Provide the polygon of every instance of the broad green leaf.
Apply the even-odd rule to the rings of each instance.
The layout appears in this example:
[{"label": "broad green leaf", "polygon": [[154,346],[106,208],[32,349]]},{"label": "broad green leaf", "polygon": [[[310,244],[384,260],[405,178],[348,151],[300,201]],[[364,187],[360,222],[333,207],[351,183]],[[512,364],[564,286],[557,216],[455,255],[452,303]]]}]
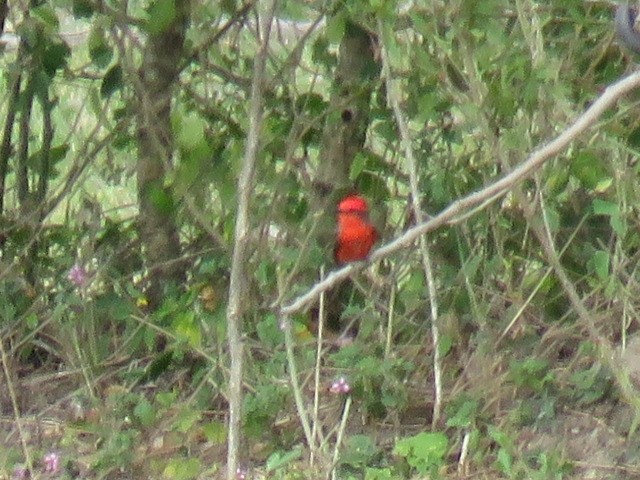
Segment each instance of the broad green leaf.
[{"label": "broad green leaf", "polygon": [[219,445],[223,444],[227,438],[227,430],[225,425],[221,422],[216,421],[212,421],[203,425],[201,427],[205,437],[208,441],[214,444]]},{"label": "broad green leaf", "polygon": [[350,437],[346,440],[341,452],[340,458],[340,462],[355,467],[361,467],[369,464],[371,460],[379,451],[372,438],[367,435],[358,434]]},{"label": "broad green leaf", "polygon": [[165,31],[171,26],[175,19],[177,14],[176,7],[176,1],[182,1],[180,0],[155,0],[148,9],[148,16],[146,24],[146,30],[153,35],[158,35]]},{"label": "broad green leaf", "polygon": [[166,190],[160,187],[156,186],[152,186],[148,194],[151,201],[154,206],[159,212],[167,215],[171,213],[174,209],[174,202],[172,197],[170,193]]},{"label": "broad green leaf", "polygon": [[34,313],[30,313],[25,319],[25,323],[30,330],[32,330],[36,328],[39,324],[39,320],[38,315]]},{"label": "broad green leaf", "polygon": [[434,469],[442,465],[448,446],[448,441],[446,435],[440,432],[423,432],[411,437],[400,439],[396,444],[394,450],[394,454],[404,457],[411,466],[415,468],[421,474],[425,475]]},{"label": "broad green leaf", "polygon": [[590,190],[594,190],[599,185],[610,178],[608,171],[602,159],[591,151],[581,151],[571,160],[570,171],[573,176],[579,180],[584,187]]},{"label": "broad green leaf", "polygon": [[365,470],[365,480],[389,480],[397,478],[393,471],[389,468],[375,468],[367,467]]},{"label": "broad green leaf", "polygon": [[510,476],[511,476],[512,468],[513,458],[506,449],[502,448],[498,452],[497,458],[497,462],[502,472]]},{"label": "broad green leaf", "polygon": [[169,461],[163,472],[164,478],[175,480],[189,480],[197,478],[203,469],[203,467],[200,461],[197,457],[191,457],[186,459],[173,457]]},{"label": "broad green leaf", "polygon": [[89,55],[93,63],[99,68],[104,68],[108,66],[113,56],[113,49],[107,41],[105,34],[104,29],[99,26],[95,26],[92,30],[88,40]]},{"label": "broad green leaf", "polygon": [[102,81],[100,88],[100,94],[103,99],[109,97],[116,91],[122,88],[123,84],[123,79],[122,70],[119,64],[116,64],[109,69],[105,74]]},{"label": "broad green leaf", "polygon": [[454,427],[467,428],[474,424],[479,406],[477,400],[467,400],[458,408],[454,415],[447,420],[447,426]]},{"label": "broad green leaf", "polygon": [[190,113],[181,117],[177,126],[178,136],[177,141],[180,148],[188,150],[193,149],[202,144],[205,139],[204,131],[206,124],[205,120],[201,117],[195,114]]},{"label": "broad green leaf", "polygon": [[199,411],[185,406],[180,410],[178,415],[173,424],[173,428],[177,431],[181,433],[187,433],[200,421],[201,417],[201,412]]},{"label": "broad green leaf", "polygon": [[195,318],[195,314],[192,310],[188,312],[184,312],[177,314],[173,322],[174,333],[178,339],[186,341],[191,347],[200,347],[202,340],[202,333],[199,325]]},{"label": "broad green leaf", "polygon": [[43,66],[44,70],[49,76],[53,77],[57,71],[57,70],[62,69],[67,66],[67,60],[71,52],[66,43],[60,42],[50,42],[46,47],[43,59]]},{"label": "broad green leaf", "polygon": [[278,324],[278,320],[273,314],[269,314],[256,325],[256,330],[260,343],[263,347],[274,348],[283,344],[284,338],[283,333]]},{"label": "broad green leaf", "polygon": [[73,0],[72,10],[74,17],[79,18],[87,18],[92,16],[94,12],[94,3],[90,0]]},{"label": "broad green leaf", "polygon": [[49,152],[49,160],[53,166],[54,165],[63,159],[64,159],[69,150],[69,146],[68,142],[51,148]]},{"label": "broad green leaf", "polygon": [[160,406],[166,408],[172,407],[175,403],[177,398],[177,391],[173,390],[174,391],[163,391],[156,393],[154,401]]},{"label": "broad green leaf", "polygon": [[55,11],[52,7],[46,4],[44,4],[30,9],[30,14],[35,18],[39,20],[48,27],[49,27],[56,32],[59,26],[59,21]]},{"label": "broad green leaf", "polygon": [[595,198],[592,203],[593,213],[596,215],[602,215],[611,216],[620,214],[619,205],[616,203],[607,201]]},{"label": "broad green leaf", "polygon": [[626,219],[623,215],[619,214],[613,214],[610,219],[610,223],[613,229],[618,236],[622,238],[626,236],[628,229],[628,225]]},{"label": "broad green leaf", "polygon": [[593,255],[589,261],[589,265],[600,279],[604,281],[608,279],[609,273],[610,260],[610,256],[609,252],[601,250],[597,250]]},{"label": "broad green leaf", "polygon": [[266,468],[267,472],[271,472],[279,469],[285,466],[295,460],[297,460],[302,457],[303,452],[302,447],[299,446],[287,452],[275,452],[269,456],[266,462]]},{"label": "broad green leaf", "polygon": [[366,163],[366,155],[360,152],[355,156],[355,157],[351,165],[349,175],[350,180],[353,181],[361,174],[365,167]]},{"label": "broad green leaf", "polygon": [[325,29],[325,33],[330,43],[339,43],[344,35],[346,26],[346,21],[345,16],[339,13],[329,17]]},{"label": "broad green leaf", "polygon": [[143,398],[136,406],[134,409],[134,414],[138,419],[143,426],[148,427],[155,421],[156,413],[154,408],[148,400]]}]

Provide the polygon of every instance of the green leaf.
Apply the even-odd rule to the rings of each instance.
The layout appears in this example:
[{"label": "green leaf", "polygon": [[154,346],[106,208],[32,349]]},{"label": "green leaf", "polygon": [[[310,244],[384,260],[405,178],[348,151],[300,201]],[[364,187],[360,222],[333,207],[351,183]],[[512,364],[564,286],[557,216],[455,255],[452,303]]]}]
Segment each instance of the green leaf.
[{"label": "green leaf", "polygon": [[174,202],[172,197],[170,193],[166,190],[160,187],[156,186],[152,186],[149,190],[148,195],[152,203],[158,212],[168,215],[174,210]]},{"label": "green leaf", "polygon": [[193,427],[197,425],[201,418],[201,413],[198,411],[187,407],[183,407],[180,411],[172,426],[175,430],[181,433],[186,433],[190,431]]},{"label": "green leaf", "polygon": [[343,14],[339,13],[335,15],[328,18],[327,23],[325,29],[325,33],[330,43],[339,43],[344,35],[346,26],[346,20]]},{"label": "green leaf", "polygon": [[390,468],[365,468],[365,480],[388,480],[398,478],[393,472]]},{"label": "green leaf", "polygon": [[146,427],[152,425],[155,420],[156,416],[155,410],[151,404],[148,400],[143,398],[136,406],[134,409],[134,413],[135,417],[139,420],[142,425]]},{"label": "green leaf", "polygon": [[405,308],[410,310],[420,305],[424,302],[426,294],[426,290],[424,274],[418,271],[414,271],[410,273],[407,281],[401,287],[398,293],[398,299],[405,304]]},{"label": "green leaf", "polygon": [[49,27],[57,31],[59,25],[59,21],[55,11],[52,7],[46,4],[44,4],[30,9],[30,13],[33,17],[38,19],[44,24]]},{"label": "green leaf", "polygon": [[64,159],[69,150],[69,143],[65,143],[51,148],[49,152],[49,160],[51,163],[53,165]]},{"label": "green leaf", "polygon": [[522,360],[515,360],[510,363],[510,376],[518,387],[528,387],[537,392],[541,391],[553,378],[553,373],[550,372],[548,360],[539,358],[530,358]]},{"label": "green leaf", "polygon": [[295,460],[297,460],[302,457],[303,451],[301,445],[289,451],[284,453],[280,452],[275,452],[269,456],[266,462],[266,468],[267,472],[271,472],[279,469],[285,466]]},{"label": "green leaf", "polygon": [[28,329],[33,330],[37,327],[39,323],[39,319],[37,314],[33,312],[26,316],[25,322],[27,326]]},{"label": "green leaf", "polygon": [[152,35],[157,35],[162,33],[168,29],[171,26],[175,19],[177,14],[176,7],[176,0],[157,0],[152,3],[148,10],[148,16],[146,24],[146,30]]},{"label": "green leaf", "polygon": [[225,443],[227,439],[227,430],[225,426],[222,422],[212,421],[212,422],[202,425],[202,430],[205,437],[208,441],[216,445],[221,445]]},{"label": "green leaf", "polygon": [[378,449],[371,437],[366,435],[353,435],[347,439],[340,455],[340,462],[358,468],[365,466],[370,463],[373,457],[378,453]]},{"label": "green leaf", "polygon": [[447,436],[440,432],[423,432],[411,437],[405,438],[398,441],[394,449],[394,454],[405,458],[411,467],[415,467],[420,474],[427,474],[431,470],[442,465],[448,446]]},{"label": "green leaf", "polygon": [[46,47],[43,58],[43,69],[49,76],[53,77],[57,71],[57,70],[62,69],[67,66],[67,60],[71,53],[69,48],[66,43],[60,42],[50,42]]},{"label": "green leaf", "polygon": [[497,462],[502,472],[506,474],[511,478],[512,466],[513,458],[506,449],[502,448],[498,451]]},{"label": "green leaf", "polygon": [[364,169],[366,164],[366,159],[367,161],[366,155],[360,152],[355,157],[351,165],[349,176],[349,180],[353,181],[358,178],[358,177]]},{"label": "green leaf", "polygon": [[197,477],[203,469],[203,467],[199,459],[195,457],[193,457],[186,459],[173,457],[169,461],[163,472],[164,478],[175,480],[189,480],[197,478]]},{"label": "green leaf", "polygon": [[87,18],[93,16],[94,10],[93,3],[89,0],[73,0],[72,11],[75,18]]},{"label": "green leaf", "polygon": [[593,213],[596,215],[605,215],[609,216],[616,215],[620,213],[619,206],[617,203],[605,201],[597,198],[593,200],[592,205]]},{"label": "green leaf", "polygon": [[626,219],[623,215],[617,214],[611,216],[610,223],[612,227],[616,234],[620,237],[624,237],[628,231],[628,227]]},{"label": "green leaf", "polygon": [[442,334],[440,338],[440,341],[438,346],[441,357],[444,358],[451,350],[456,340],[452,335]]},{"label": "green leaf", "polygon": [[571,160],[570,170],[571,174],[580,181],[583,186],[589,190],[593,190],[601,186],[601,182],[608,180],[611,177],[604,163],[600,157],[589,151],[581,151]]},{"label": "green leaf", "polygon": [[185,341],[191,346],[197,348],[201,346],[202,340],[202,333],[199,325],[195,318],[195,312],[191,311],[183,312],[177,314],[173,322],[173,329],[176,336],[179,340]]},{"label": "green leaf", "polygon": [[601,250],[597,250],[592,256],[589,261],[589,265],[601,280],[607,280],[609,276],[610,256],[609,252]]},{"label": "green leaf", "polygon": [[100,94],[103,99],[109,97],[116,91],[122,88],[123,84],[123,79],[122,70],[119,64],[116,64],[109,69],[105,74],[102,81],[100,88]]},{"label": "green leaf", "polygon": [[177,391],[171,391],[169,392],[158,392],[155,397],[154,401],[160,406],[166,408],[170,408],[175,404],[177,397]]},{"label": "green leaf", "polygon": [[206,121],[201,117],[195,114],[188,114],[181,117],[177,126],[177,134],[178,132],[177,142],[179,147],[186,150],[192,150],[201,144],[205,139],[205,133]]},{"label": "green leaf", "polygon": [[475,421],[479,406],[477,400],[466,400],[458,409],[452,417],[447,420],[447,426],[452,427],[458,427],[469,428]]},{"label": "green leaf", "polygon": [[256,330],[261,346],[268,348],[275,348],[283,344],[284,339],[284,335],[278,325],[278,321],[274,314],[267,314],[264,319],[259,322],[256,326]]},{"label": "green leaf", "polygon": [[108,66],[113,57],[113,50],[107,41],[104,29],[99,26],[93,28],[89,37],[88,41],[89,55],[93,63],[99,68],[104,68]]}]

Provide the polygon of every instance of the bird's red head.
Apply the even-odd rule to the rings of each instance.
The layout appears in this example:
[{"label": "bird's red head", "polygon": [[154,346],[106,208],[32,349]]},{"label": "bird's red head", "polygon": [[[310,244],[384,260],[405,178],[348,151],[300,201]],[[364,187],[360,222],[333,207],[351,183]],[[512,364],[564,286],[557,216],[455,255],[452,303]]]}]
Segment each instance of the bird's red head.
[{"label": "bird's red head", "polygon": [[368,212],[368,204],[364,198],[357,194],[350,194],[341,201],[338,206],[338,213],[364,213]]}]

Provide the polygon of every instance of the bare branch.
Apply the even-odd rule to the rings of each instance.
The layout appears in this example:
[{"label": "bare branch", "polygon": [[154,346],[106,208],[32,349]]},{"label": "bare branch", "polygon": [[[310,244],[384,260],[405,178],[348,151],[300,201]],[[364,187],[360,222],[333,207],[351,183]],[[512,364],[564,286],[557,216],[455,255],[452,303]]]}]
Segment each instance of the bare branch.
[{"label": "bare branch", "polygon": [[[640,86],[640,71],[636,71],[609,86],[593,104],[556,138],[534,151],[525,162],[493,183],[454,202],[434,217],[408,230],[399,237],[376,250],[370,257],[369,262],[375,262],[413,244],[419,237],[444,225],[457,223],[461,217],[480,205],[487,205],[499,198],[540,168],[548,160],[563,151],[569,144],[594,125],[602,114],[624,95]],[[355,271],[364,267],[367,263],[361,262],[357,264],[351,264],[330,274],[322,281],[316,284],[307,292],[281,308],[281,314],[290,315],[306,308],[323,292],[349,276]]]},{"label": "bare branch", "polygon": [[229,410],[227,466],[227,479],[232,480],[236,478],[240,440],[241,410],[242,402],[243,354],[242,332],[243,306],[244,295],[248,288],[248,281],[245,269],[248,257],[249,225],[249,205],[253,190],[256,159],[257,158],[262,124],[264,80],[269,38],[276,0],[270,0],[266,5],[262,16],[263,23],[261,44],[255,59],[249,110],[249,126],[241,174],[238,181],[238,209],[236,219],[227,315],[228,325],[228,341],[230,353]]},{"label": "bare branch", "polygon": [[[387,46],[383,44],[382,52],[383,74],[385,79],[388,102],[393,112],[398,128],[409,172],[412,206],[417,223],[423,222],[425,217],[422,211],[418,181],[417,163],[415,159],[411,145],[411,136],[407,122],[401,109],[398,90],[394,88],[389,55]],[[439,421],[442,405],[442,372],[439,339],[437,294],[429,248],[425,236],[420,236],[419,241],[419,248],[429,297],[433,351],[434,383],[434,390],[435,394],[432,418],[432,424],[434,428]],[[385,38],[382,21],[378,20],[379,39]]]}]

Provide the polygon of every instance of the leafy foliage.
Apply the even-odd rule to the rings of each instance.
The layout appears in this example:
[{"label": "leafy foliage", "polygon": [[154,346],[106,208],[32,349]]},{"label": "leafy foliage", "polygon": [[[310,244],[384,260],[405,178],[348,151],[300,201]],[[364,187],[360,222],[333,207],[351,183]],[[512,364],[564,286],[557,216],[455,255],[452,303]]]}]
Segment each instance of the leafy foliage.
[{"label": "leafy foliage", "polygon": [[[399,92],[418,171],[410,172],[378,63],[350,95],[372,90],[366,142],[348,166],[348,181],[369,199],[384,244],[415,223],[410,204],[410,175],[416,173],[423,209],[432,215],[519,165],[533,149],[557,135],[612,81],[623,75],[632,59],[614,42],[610,5],[591,2],[425,2],[408,5],[393,1],[312,3],[291,0],[279,2],[269,50],[259,158],[252,192],[246,273],[250,280],[243,295],[245,358],[243,429],[247,444],[242,466],[278,478],[320,478],[333,463],[343,477],[373,479],[489,472],[490,478],[569,478],[588,474],[589,447],[577,453],[569,438],[558,450],[531,438],[556,434],[553,425],[570,426],[568,411],[577,409],[615,437],[602,445],[624,444],[638,419],[637,406],[621,412],[622,421],[611,412],[634,386],[634,371],[623,382],[599,353],[599,345],[631,345],[638,328],[637,152],[639,125],[633,112],[637,97],[631,94],[587,133],[512,192],[428,236],[437,288],[439,344],[432,345],[431,309],[418,247],[405,248],[353,277],[358,288],[344,314],[360,328],[354,342],[325,338],[319,357],[306,313],[294,318],[294,357],[302,387],[295,393],[278,308],[313,285],[331,247],[317,241],[325,220],[313,214],[317,173],[322,166],[326,126],[350,118],[332,104],[343,41],[354,27],[363,29],[390,58],[391,86]],[[140,235],[139,169],[142,105],[137,95],[147,41],[165,42],[179,13],[177,0],[108,2],[37,0],[28,7],[12,3],[5,27],[21,39],[17,47],[2,46],[0,93],[0,338],[8,384],[26,382],[25,393],[0,395],[2,410],[25,417],[55,415],[68,429],[27,448],[57,450],[86,478],[112,478],[125,471],[141,478],[199,478],[220,474],[224,460],[229,383],[226,312],[239,176],[246,142],[254,58],[263,32],[252,10],[235,1],[190,3],[184,54],[170,83],[170,137],[155,140],[171,148],[163,178],[144,193],[176,228],[186,277],[156,305],[149,305],[148,285],[169,266],[144,264],[153,240]],[[548,232],[562,268],[597,327],[597,334],[580,318],[538,234]],[[444,419],[427,432],[433,406],[433,361],[435,349],[442,356]],[[294,392],[312,417],[321,460],[311,466]],[[18,441],[0,452],[2,475],[28,460]],[[338,376],[348,382],[349,402],[326,387]],[[634,458],[631,446],[610,459]]]}]

